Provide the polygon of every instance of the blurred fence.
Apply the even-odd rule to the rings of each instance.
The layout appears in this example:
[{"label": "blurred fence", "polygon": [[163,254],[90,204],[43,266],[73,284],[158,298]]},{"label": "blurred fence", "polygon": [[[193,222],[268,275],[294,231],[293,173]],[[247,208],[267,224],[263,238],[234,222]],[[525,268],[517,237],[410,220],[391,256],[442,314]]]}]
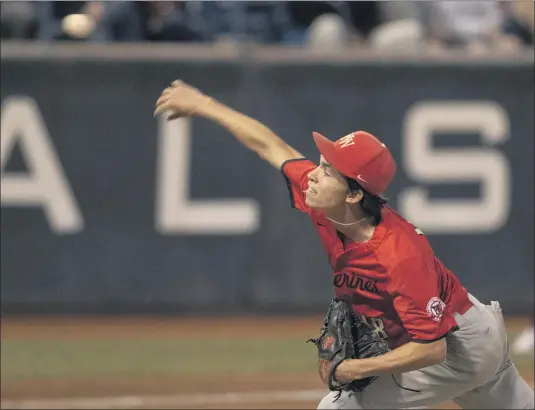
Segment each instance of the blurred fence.
[{"label": "blurred fence", "polygon": [[161,90],[174,78],[182,78],[224,102],[264,122],[312,160],[318,157],[311,138],[312,129],[336,138],[358,128],[371,131],[388,143],[400,169],[388,193],[391,203],[427,234],[438,255],[461,279],[465,286],[482,300],[498,299],[510,313],[532,313],[534,276],[533,56],[469,60],[455,55],[450,59],[382,56],[318,56],[265,49],[215,49],[166,47],[24,46],[3,44],[1,66],[2,131],[1,312],[197,312],[212,313],[271,312],[323,312],[332,294],[330,269],[314,229],[305,216],[291,209],[283,177],[234,140],[225,130],[203,119],[162,124],[152,117],[153,105]]}]

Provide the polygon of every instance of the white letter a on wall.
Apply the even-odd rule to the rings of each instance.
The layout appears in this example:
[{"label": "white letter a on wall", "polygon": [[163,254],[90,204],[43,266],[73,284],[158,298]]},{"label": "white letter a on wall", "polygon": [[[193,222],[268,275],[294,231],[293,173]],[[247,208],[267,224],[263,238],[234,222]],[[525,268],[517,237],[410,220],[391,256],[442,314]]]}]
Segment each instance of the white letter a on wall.
[{"label": "white letter a on wall", "polygon": [[[37,206],[42,207],[52,231],[58,234],[72,234],[81,231],[84,226],[84,220],[71,188],[63,170],[36,102],[32,99],[27,97],[10,97],[3,102],[1,116],[1,206]],[[20,144],[21,151],[28,168],[28,173],[5,173],[4,169],[16,143]]]}]

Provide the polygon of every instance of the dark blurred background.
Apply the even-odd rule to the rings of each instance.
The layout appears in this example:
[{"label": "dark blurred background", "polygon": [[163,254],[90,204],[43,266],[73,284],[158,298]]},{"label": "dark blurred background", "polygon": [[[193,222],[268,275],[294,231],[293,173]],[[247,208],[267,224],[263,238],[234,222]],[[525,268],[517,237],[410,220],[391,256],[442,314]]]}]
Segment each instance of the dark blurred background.
[{"label": "dark blurred background", "polygon": [[290,208],[284,178],[217,125],[199,118],[166,122],[151,115],[160,92],[179,77],[225,103],[260,120],[314,162],[319,158],[310,134],[315,130],[335,139],[359,128],[374,133],[390,147],[399,169],[386,195],[392,205],[425,233],[439,257],[483,303],[498,299],[505,313],[515,363],[528,382],[533,383],[534,229],[534,1],[143,1],[18,1],[1,1],[1,304],[1,408],[315,408],[326,390],[317,377],[316,354],[303,342],[317,333],[332,294],[332,272],[315,231],[306,216]]},{"label": "dark blurred background", "polygon": [[383,1],[143,1],[136,2],[128,1],[2,1],[1,35],[3,39],[19,39],[39,41],[132,42],[209,42],[229,40],[247,40],[265,44],[286,44],[314,46],[327,43],[331,46],[361,46],[384,47],[416,46],[432,48],[455,47],[476,51],[485,48],[515,49],[533,46],[533,1],[439,1],[435,2]]}]

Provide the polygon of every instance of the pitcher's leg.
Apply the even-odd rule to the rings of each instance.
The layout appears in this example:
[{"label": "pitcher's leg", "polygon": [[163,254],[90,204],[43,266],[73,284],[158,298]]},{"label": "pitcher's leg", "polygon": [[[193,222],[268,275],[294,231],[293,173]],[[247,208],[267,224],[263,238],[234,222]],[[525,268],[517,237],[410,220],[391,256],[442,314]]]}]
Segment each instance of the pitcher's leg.
[{"label": "pitcher's leg", "polygon": [[359,405],[358,402],[353,403],[350,407],[344,407],[350,400],[349,394],[343,391],[337,401],[336,398],[339,394],[336,392],[329,392],[320,402],[317,408],[319,410],[334,410],[350,408],[355,408],[362,409],[362,407],[355,407]]},{"label": "pitcher's leg", "polygon": [[534,391],[520,375],[515,366],[512,364],[496,375],[493,380],[453,400],[458,405],[464,409],[534,409]]},{"label": "pitcher's leg", "polygon": [[[357,397],[354,396],[350,397],[347,393],[343,393],[339,399],[335,401],[336,393],[330,391],[320,402],[317,408],[319,410],[346,410],[371,408],[373,407],[365,407],[360,404]],[[427,409],[429,406],[411,407],[407,407],[404,403],[399,403],[399,407],[393,407],[391,408],[410,409]],[[377,408],[385,408],[381,406]]]},{"label": "pitcher's leg", "polygon": [[[331,392],[323,398],[317,408],[322,409],[340,410],[355,409],[410,409],[425,408],[433,406],[457,396],[461,391],[469,391],[453,383],[444,384],[444,379],[435,379],[431,376],[425,375],[417,371],[396,375],[396,380],[387,375],[380,377],[361,392],[350,395],[345,392],[335,402],[336,393]],[[410,387],[426,386],[425,390],[419,391]]]}]

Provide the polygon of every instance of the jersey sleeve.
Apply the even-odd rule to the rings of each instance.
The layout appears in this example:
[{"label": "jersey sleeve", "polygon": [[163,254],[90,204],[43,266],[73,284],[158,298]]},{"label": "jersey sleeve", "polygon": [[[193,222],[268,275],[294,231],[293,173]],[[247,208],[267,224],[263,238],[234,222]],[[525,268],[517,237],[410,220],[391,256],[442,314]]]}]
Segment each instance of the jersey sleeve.
[{"label": "jersey sleeve", "polygon": [[387,288],[393,299],[394,307],[402,322],[403,326],[411,336],[414,342],[427,343],[435,341],[447,335],[457,324],[451,312],[440,298],[440,283],[434,268],[425,266],[417,257],[412,260],[408,259],[398,264],[390,273]]},{"label": "jersey sleeve", "polygon": [[292,159],[283,163],[281,167],[281,171],[286,181],[289,192],[292,207],[304,212],[308,212],[310,208],[306,205],[304,192],[308,187],[308,180],[307,175],[317,167],[313,162],[305,158],[301,158],[299,159]]}]

